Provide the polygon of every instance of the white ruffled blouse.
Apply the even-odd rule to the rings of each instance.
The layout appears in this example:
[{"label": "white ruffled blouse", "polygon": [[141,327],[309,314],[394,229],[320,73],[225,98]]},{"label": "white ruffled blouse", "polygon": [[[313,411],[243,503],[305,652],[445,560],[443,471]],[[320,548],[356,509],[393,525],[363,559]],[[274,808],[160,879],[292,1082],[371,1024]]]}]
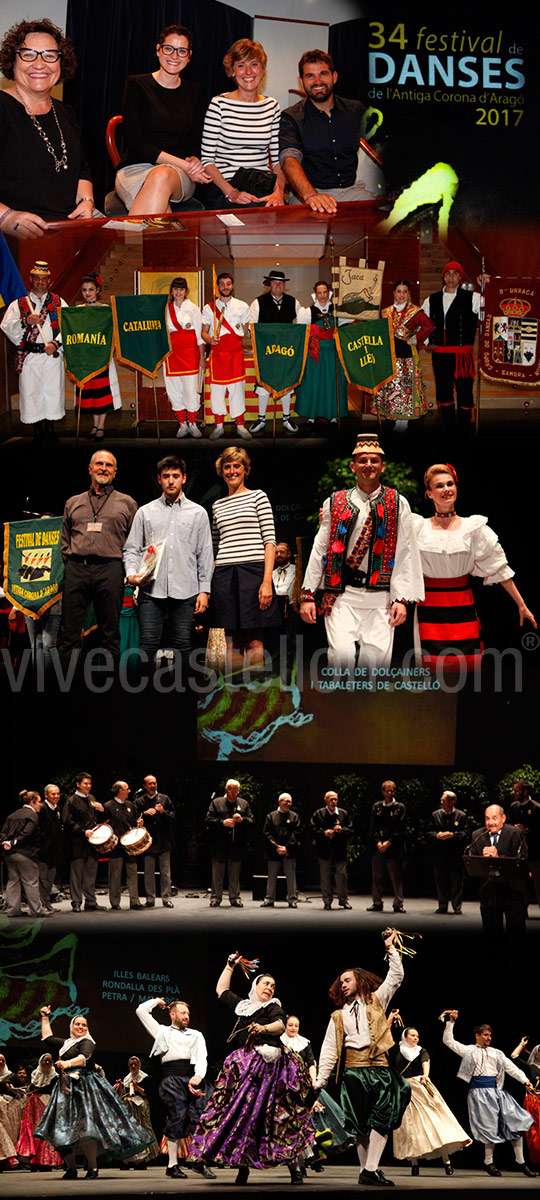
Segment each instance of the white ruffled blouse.
[{"label": "white ruffled blouse", "polygon": [[431,520],[412,514],[424,576],[434,578],[454,578],[468,574],[482,578],[486,586],[504,582],[512,578],[515,573],[509,566],[503,549],[495,533],[488,525],[486,516],[476,515],[461,518],[459,527],[448,531],[432,527]]}]

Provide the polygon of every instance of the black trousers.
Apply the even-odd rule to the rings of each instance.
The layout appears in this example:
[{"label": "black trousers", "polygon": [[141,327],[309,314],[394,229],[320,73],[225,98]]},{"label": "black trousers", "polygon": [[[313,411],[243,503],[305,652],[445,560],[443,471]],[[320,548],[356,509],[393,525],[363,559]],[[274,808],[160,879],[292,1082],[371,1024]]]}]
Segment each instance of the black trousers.
[{"label": "black trousers", "polygon": [[432,356],[433,370],[436,389],[436,401],[441,410],[441,417],[445,425],[451,424],[455,420],[454,393],[456,398],[458,415],[463,423],[470,424],[474,403],[473,378],[455,378],[456,362],[456,355],[451,353],[447,354],[434,352]]},{"label": "black trousers", "polygon": [[80,647],[82,639],[82,630],[86,620],[89,604],[93,603],[98,626],[99,645],[111,652],[116,661],[120,656],[119,618],[123,600],[124,574],[122,559],[92,557],[88,559],[72,558],[67,559],[65,569],[61,638],[59,651],[61,659],[67,660],[74,649]]},{"label": "black trousers", "polygon": [[438,907],[447,909],[450,902],[454,910],[461,907],[463,895],[463,867],[461,859],[454,857],[435,863],[434,870],[437,892]]}]

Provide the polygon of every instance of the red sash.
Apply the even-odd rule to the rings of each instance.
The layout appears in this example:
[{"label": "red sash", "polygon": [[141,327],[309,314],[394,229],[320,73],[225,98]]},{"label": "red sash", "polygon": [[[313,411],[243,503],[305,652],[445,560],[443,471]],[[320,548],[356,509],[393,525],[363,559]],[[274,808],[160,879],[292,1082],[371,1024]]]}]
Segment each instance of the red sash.
[{"label": "red sash", "polygon": [[221,336],[217,346],[212,346],[210,356],[210,382],[215,384],[226,385],[245,380],[246,376],[244,357],[242,345],[242,338],[237,335],[227,321],[223,317],[221,323],[229,332]]}]

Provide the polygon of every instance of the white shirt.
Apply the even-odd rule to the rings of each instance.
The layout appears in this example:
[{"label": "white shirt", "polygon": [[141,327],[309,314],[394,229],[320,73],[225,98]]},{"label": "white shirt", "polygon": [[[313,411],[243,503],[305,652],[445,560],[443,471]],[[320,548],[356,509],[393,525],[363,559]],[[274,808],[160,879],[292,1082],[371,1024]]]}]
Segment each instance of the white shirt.
[{"label": "white shirt", "polygon": [[[354,1000],[344,1005],[342,1010],[345,1047],[359,1050],[371,1045],[371,1038],[368,1024],[365,1001],[358,996]],[[391,999],[403,980],[404,972],[401,959],[396,949],[392,946],[388,953],[389,966],[386,976],[379,988],[373,993],[378,999],[383,1009],[386,1009]],[[337,1061],[338,1053],[334,1020],[330,1018],[320,1055],[318,1073],[316,1084],[317,1088],[325,1087],[332,1070]],[[355,1002],[359,1008],[354,1009]]]},{"label": "white shirt", "polygon": [[[204,344],[201,333],[202,323],[202,315],[200,310],[190,299],[185,299],[180,306],[173,302],[177,323],[184,329],[194,329],[198,346]],[[176,327],[171,320],[169,313],[169,306],[167,305],[166,313],[167,327],[169,331],[175,331]]]},{"label": "white shirt", "polygon": [[[12,343],[19,347],[27,328],[20,318],[19,302],[15,299],[8,307],[1,323],[0,327]],[[53,329],[48,315],[40,328],[40,332],[36,340],[38,344],[43,342],[48,343],[53,340]],[[40,314],[46,296],[36,296],[31,290],[28,294],[31,305],[36,313]],[[60,331],[56,336],[56,344],[61,350],[62,346]],[[61,307],[66,307],[66,302],[61,298]]]},{"label": "white shirt", "polygon": [[485,586],[500,583],[512,578],[515,573],[509,566],[496,534],[488,525],[487,518],[478,514],[460,518],[459,526],[454,529],[446,530],[433,526],[431,520],[412,514],[424,575],[431,578],[456,578],[469,574],[483,579]]},{"label": "white shirt", "polygon": [[[445,317],[459,289],[453,292],[447,291],[446,287],[443,287],[443,313]],[[481,293],[476,292],[472,292],[472,312],[478,316],[480,312]],[[422,309],[427,316],[430,317],[430,302],[431,296],[428,296],[421,305]],[[427,345],[429,338],[424,340]],[[467,291],[470,289],[464,289]]]},{"label": "white shirt", "polygon": [[[390,582],[390,601],[401,600],[412,602],[424,599],[424,589],[422,567],[410,507],[406,498],[400,495],[399,504],[398,530],[395,559]],[[325,569],[324,560],[328,553],[331,522],[330,497],[324,501],[322,520],[310,556],[302,587],[314,593],[323,586]],[[346,554],[352,551],[370,511],[370,501],[380,493],[380,487],[370,497],[357,486],[354,488],[353,501],[360,511],[349,532]],[[368,560],[367,552],[359,567],[366,571]],[[344,593],[347,597],[358,590],[347,586]]]},{"label": "white shirt", "polygon": [[528,1082],[526,1074],[518,1067],[514,1061],[507,1057],[499,1050],[492,1046],[486,1047],[480,1047],[474,1044],[466,1045],[456,1040],[453,1035],[454,1023],[448,1020],[444,1026],[443,1043],[462,1058],[472,1055],[474,1063],[471,1077],[480,1076],[500,1076],[502,1066],[505,1072],[524,1085]]},{"label": "white shirt", "polygon": [[[244,337],[244,328],[249,322],[249,307],[246,302],[233,297],[224,304],[223,300],[219,298],[214,301],[218,316],[217,322],[222,311],[224,316],[219,333],[219,339],[230,331],[224,326],[225,320],[239,337]],[[214,335],[214,313],[210,305],[206,303],[202,312],[202,325],[207,328],[210,334]]]},{"label": "white shirt", "polygon": [[279,566],[274,568],[273,575],[273,583],[276,595],[286,595],[291,603],[293,598],[296,569],[294,563],[290,563],[283,567]]},{"label": "white shirt", "polygon": [[195,1068],[194,1073],[202,1078],[206,1076],[207,1064],[207,1053],[205,1039],[199,1031],[189,1028],[181,1030],[172,1025],[168,1027],[161,1024],[151,1015],[151,1011],[157,1004],[157,998],[152,998],[138,1005],[136,1014],[146,1030],[151,1034],[154,1039],[159,1035],[166,1038],[168,1045],[166,1053],[161,1056],[161,1063],[172,1062],[179,1059],[188,1060]]}]

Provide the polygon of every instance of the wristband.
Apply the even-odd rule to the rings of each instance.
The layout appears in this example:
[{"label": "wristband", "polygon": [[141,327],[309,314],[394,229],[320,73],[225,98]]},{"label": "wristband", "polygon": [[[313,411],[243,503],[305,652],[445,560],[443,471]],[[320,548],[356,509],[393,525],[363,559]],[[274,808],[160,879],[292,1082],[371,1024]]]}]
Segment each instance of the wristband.
[{"label": "wristband", "polygon": [[9,214],[10,213],[14,211],[12,208],[7,208],[0,218],[0,226],[2,223]]},{"label": "wristband", "polygon": [[232,196],[234,192],[238,192],[238,190],[237,188],[233,188],[225,197],[226,200],[229,200],[231,196]]},{"label": "wristband", "polygon": [[90,197],[84,196],[76,200],[76,206],[77,206],[83,202],[90,202],[94,207],[94,201],[93,197]]}]

